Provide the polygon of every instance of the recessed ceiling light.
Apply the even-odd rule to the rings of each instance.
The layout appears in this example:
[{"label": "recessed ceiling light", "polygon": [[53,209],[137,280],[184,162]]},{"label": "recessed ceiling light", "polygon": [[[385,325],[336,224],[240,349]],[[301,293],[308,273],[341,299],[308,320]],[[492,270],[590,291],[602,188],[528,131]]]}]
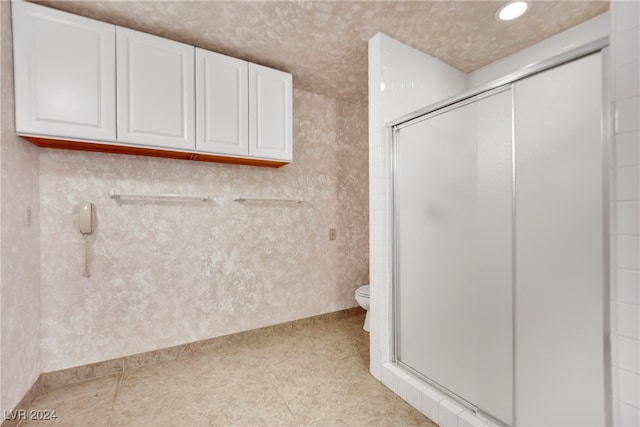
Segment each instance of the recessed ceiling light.
[{"label": "recessed ceiling light", "polygon": [[504,21],[512,20],[521,16],[527,11],[529,7],[529,3],[526,1],[512,1],[505,4],[498,9],[495,14],[496,19]]}]

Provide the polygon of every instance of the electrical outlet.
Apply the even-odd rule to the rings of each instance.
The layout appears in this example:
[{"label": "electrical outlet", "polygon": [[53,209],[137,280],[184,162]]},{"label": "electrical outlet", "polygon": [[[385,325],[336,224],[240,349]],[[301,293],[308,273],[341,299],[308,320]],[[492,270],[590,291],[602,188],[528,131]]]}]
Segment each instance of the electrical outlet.
[{"label": "electrical outlet", "polygon": [[334,228],[330,228],[329,231],[329,240],[336,240],[337,234],[337,230]]}]

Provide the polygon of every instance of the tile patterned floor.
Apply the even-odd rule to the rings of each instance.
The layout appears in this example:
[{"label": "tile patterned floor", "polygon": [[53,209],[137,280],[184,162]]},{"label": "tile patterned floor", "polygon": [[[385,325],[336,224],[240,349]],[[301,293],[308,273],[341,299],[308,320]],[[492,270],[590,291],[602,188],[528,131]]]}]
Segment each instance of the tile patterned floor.
[{"label": "tile patterned floor", "polygon": [[23,421],[19,427],[48,426],[302,426],[436,426],[432,422],[390,391],[368,373],[368,334],[362,330],[364,316],[354,316],[349,318],[254,338],[220,347],[207,349],[196,355],[124,371],[120,374],[107,376],[51,390],[36,398],[32,409],[55,410],[58,418],[54,421]]}]

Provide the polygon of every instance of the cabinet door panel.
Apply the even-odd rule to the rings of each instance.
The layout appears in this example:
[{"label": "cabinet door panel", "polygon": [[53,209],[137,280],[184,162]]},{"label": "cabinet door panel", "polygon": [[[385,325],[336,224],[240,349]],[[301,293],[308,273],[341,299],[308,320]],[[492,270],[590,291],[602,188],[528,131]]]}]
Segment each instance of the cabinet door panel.
[{"label": "cabinet door panel", "polygon": [[251,156],[292,161],[292,78],[290,74],[254,64],[249,64],[249,85],[250,95],[249,100],[250,110],[250,145],[249,152]]},{"label": "cabinet door panel", "polygon": [[166,39],[119,27],[117,31],[118,134],[118,142],[190,150],[195,149],[194,60],[194,47]]},{"label": "cabinet door panel", "polygon": [[14,37],[16,116],[16,125],[18,134],[25,134],[64,137],[79,139],[114,141],[116,136],[115,26],[48,8],[24,2],[12,2]]},{"label": "cabinet door panel", "polygon": [[247,156],[249,152],[248,147],[248,62],[212,52],[196,49],[196,103],[197,121],[196,130],[197,134],[196,145],[198,151]]}]

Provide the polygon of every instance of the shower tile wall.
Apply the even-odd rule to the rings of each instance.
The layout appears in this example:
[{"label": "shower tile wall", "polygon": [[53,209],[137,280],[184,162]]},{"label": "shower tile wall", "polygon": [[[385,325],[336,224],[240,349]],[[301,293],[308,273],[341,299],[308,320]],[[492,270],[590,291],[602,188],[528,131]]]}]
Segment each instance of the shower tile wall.
[{"label": "shower tile wall", "polygon": [[612,72],[615,84],[612,90],[617,120],[615,131],[615,205],[613,210],[615,214],[614,228],[616,233],[612,249],[614,260],[612,304],[613,348],[613,374],[614,416],[615,424],[622,426],[640,426],[640,340],[640,241],[639,237],[640,215],[640,109],[640,3],[636,1],[614,1],[611,8],[612,30]]}]

